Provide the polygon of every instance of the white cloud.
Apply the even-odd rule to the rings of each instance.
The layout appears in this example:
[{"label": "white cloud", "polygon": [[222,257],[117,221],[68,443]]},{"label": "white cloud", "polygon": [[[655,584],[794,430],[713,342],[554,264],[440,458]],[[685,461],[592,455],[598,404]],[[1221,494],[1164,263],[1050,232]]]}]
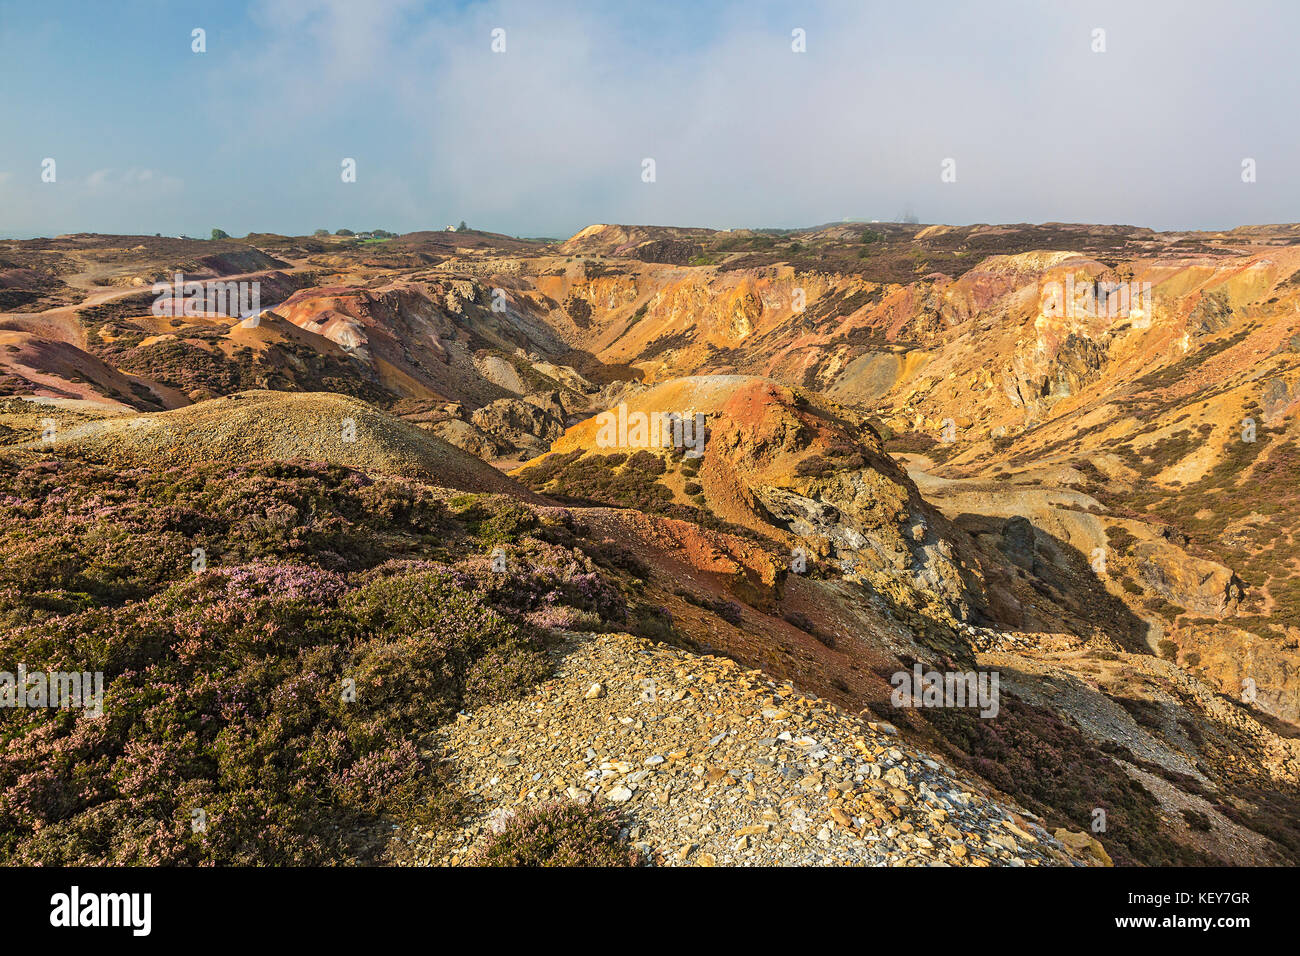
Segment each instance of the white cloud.
[{"label": "white cloud", "polygon": [[[252,136],[359,159],[372,215],[410,216],[410,197],[423,198],[431,222],[448,217],[523,231],[572,229],[591,221],[758,225],[810,223],[850,215],[890,219],[911,205],[925,221],[1087,220],[1155,223],[1197,213],[1240,221],[1266,190],[1242,196],[1231,163],[1212,155],[1213,147],[1255,156],[1260,132],[1277,124],[1241,106],[1242,92],[1199,65],[1207,42],[1223,63],[1250,60],[1276,31],[1255,30],[1232,41],[1212,3],[1144,7],[1098,2],[1084,15],[1015,0],[978,7],[880,8],[847,1],[797,9],[734,3],[697,16],[693,8],[669,7],[659,19],[621,7],[577,2],[489,2],[439,10],[428,19],[409,1],[363,6],[336,0],[266,0],[257,18],[270,34],[236,73],[238,110],[255,103]],[[1088,48],[1095,24],[1108,24],[1109,51],[1097,56]],[[1289,131],[1269,161],[1295,157],[1299,137]],[[658,182],[642,184],[639,169],[645,156],[656,159]],[[324,175],[317,179],[323,204],[363,195],[332,193]],[[791,52],[790,29],[806,28],[808,53]],[[958,182],[940,183],[940,162],[956,158]],[[506,29],[507,53],[490,52],[491,29]]]}]

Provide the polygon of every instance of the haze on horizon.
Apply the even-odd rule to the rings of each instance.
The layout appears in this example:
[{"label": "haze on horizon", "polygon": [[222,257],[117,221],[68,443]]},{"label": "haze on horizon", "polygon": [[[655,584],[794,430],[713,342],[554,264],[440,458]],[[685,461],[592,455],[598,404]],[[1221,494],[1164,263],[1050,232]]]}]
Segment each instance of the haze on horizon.
[{"label": "haze on horizon", "polygon": [[[113,7],[69,0],[38,4],[0,0],[0,106],[10,133],[0,141],[0,236],[14,238],[81,232],[208,235],[210,228],[302,234],[321,228],[418,230],[466,220],[474,228],[525,236],[567,236],[596,221],[726,227],[797,227],[847,218],[892,220],[909,211],[925,222],[1124,222],[1161,229],[1212,229],[1300,220],[1300,128],[1281,116],[1300,88],[1291,45],[1300,28],[1300,7],[1279,0],[1053,4],[1000,0],[975,9],[947,1],[898,7],[877,3],[673,2],[627,10],[576,0],[426,4],[402,0],[262,0],[185,9],[139,0]],[[341,181],[343,159],[356,159],[356,182]],[[45,158],[56,160],[56,182],[41,181]],[[192,51],[195,28],[205,30],[206,53]],[[806,53],[791,49],[795,29],[806,32]],[[1255,163],[1256,182],[1242,182],[1246,159]],[[496,29],[505,30],[505,52],[492,51]],[[946,159],[955,163],[956,181],[941,181]],[[655,180],[642,181],[646,158],[655,161]],[[1105,31],[1105,52],[1094,52],[1097,28]]]}]

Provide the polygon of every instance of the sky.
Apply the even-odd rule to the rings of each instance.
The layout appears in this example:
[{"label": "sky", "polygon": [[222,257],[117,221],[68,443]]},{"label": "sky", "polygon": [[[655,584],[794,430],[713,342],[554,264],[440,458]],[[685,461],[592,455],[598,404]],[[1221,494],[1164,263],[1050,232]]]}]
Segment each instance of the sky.
[{"label": "sky", "polygon": [[[1062,0],[746,2],[590,2],[547,0],[421,3],[413,0],[250,0],[246,2],[0,0],[0,236],[14,238],[81,232],[178,235],[382,228],[400,233],[458,223],[511,235],[565,237],[594,222],[715,227],[799,227],[843,219],[955,223],[1069,221],[1201,230],[1300,220],[1300,124],[1292,118],[1300,89],[1300,4],[1290,0]],[[347,159],[355,160],[355,182],[343,181]],[[205,52],[195,52],[194,30],[204,30]]]}]

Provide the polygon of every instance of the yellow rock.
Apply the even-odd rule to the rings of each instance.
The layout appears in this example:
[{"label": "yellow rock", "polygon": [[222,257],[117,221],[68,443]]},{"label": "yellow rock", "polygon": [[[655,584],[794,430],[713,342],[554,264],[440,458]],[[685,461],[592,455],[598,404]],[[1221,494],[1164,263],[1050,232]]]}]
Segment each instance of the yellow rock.
[{"label": "yellow rock", "polygon": [[1079,831],[1070,831],[1064,828],[1058,828],[1053,835],[1060,842],[1077,858],[1094,860],[1105,866],[1113,866],[1113,862],[1100,842],[1085,832]]},{"label": "yellow rock", "polygon": [[1037,842],[1035,838],[1029,833],[1023,830],[1011,823],[1004,823],[1003,826],[1015,836],[1024,841],[1029,842]]}]

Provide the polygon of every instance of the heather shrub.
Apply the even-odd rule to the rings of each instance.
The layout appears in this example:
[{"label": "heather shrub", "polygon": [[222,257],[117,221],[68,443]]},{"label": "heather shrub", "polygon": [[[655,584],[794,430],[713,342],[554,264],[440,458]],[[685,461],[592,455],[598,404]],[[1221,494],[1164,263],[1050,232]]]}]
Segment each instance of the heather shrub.
[{"label": "heather shrub", "polygon": [[666,467],[664,460],[658,455],[646,450],[638,450],[627,459],[625,467],[629,469],[651,475],[661,475],[665,473]]},{"label": "heather shrub", "polygon": [[639,603],[632,608],[628,625],[629,630],[636,635],[652,640],[683,646],[690,642],[675,630],[672,615],[667,609],[660,606]]},{"label": "heather shrub", "polygon": [[214,464],[118,472],[90,464],[54,461],[22,466],[0,461],[0,620],[25,608],[39,617],[93,605],[115,605],[145,597],[191,572],[194,549],[201,549],[208,566],[236,565],[264,558],[298,557],[302,562],[343,571],[371,567],[389,557],[396,537],[413,546],[438,544],[444,533],[444,508],[426,489],[392,479],[373,479],[345,469],[322,465],[266,463],[233,467]]},{"label": "heather shrub", "polygon": [[506,574],[492,572],[485,564],[471,565],[462,570],[489,598],[494,606],[524,614],[544,609],[563,606],[591,613],[609,625],[621,625],[627,618],[627,607],[622,593],[603,576],[594,560],[579,550],[533,540],[508,555]]},{"label": "heather shrub", "polygon": [[600,619],[596,616],[567,606],[556,606],[543,608],[529,613],[525,616],[529,623],[540,628],[550,630],[599,630],[601,625]]},{"label": "heather shrub", "polygon": [[[540,638],[530,627],[514,622],[488,604],[486,592],[471,588],[466,574],[422,571],[374,580],[351,594],[343,606],[364,634],[371,634],[360,643],[357,661],[358,704],[366,697],[368,702],[359,710],[381,734],[407,726],[424,733],[464,708],[495,702],[547,675],[548,666]],[[402,695],[400,701],[388,700],[392,694]]]},{"label": "heather shrub", "polygon": [[703,608],[715,614],[732,625],[739,625],[742,620],[743,608],[738,602],[728,599],[696,594],[688,590],[679,588],[674,590],[675,594],[695,606]]},{"label": "heather shrub", "polygon": [[[541,634],[516,605],[560,607],[568,594],[584,614],[622,609],[619,596],[585,563],[572,574],[514,586],[431,560],[411,561],[410,554],[440,555],[449,533],[445,510],[427,487],[314,464],[209,465],[117,472],[87,464],[54,461],[21,467],[0,461],[0,668],[104,672],[103,717],[77,710],[0,708],[0,864],[317,864],[379,861],[395,825],[441,826],[454,817],[458,803],[429,735],[457,711],[512,696],[550,671]],[[206,551],[207,567],[191,558],[195,546]]]},{"label": "heather shrub", "polygon": [[[105,713],[96,720],[81,711],[0,709],[0,864],[313,864],[381,861],[395,825],[439,828],[455,818],[460,806],[431,735],[459,711],[509,698],[551,672],[545,642],[551,628],[633,626],[623,592],[601,572],[644,570],[632,555],[608,543],[585,542],[568,512],[545,513],[490,496],[455,496],[448,505],[427,485],[313,463],[204,464],[123,471],[71,460],[22,464],[0,459],[0,670],[102,671]],[[498,544],[508,550],[507,574],[495,573],[484,550]]]},{"label": "heather shrub", "polygon": [[1138,759],[1126,750],[1110,743],[1099,747],[1058,715],[1003,693],[998,718],[989,721],[963,708],[928,708],[914,711],[937,730],[936,742],[958,766],[971,770],[1046,819],[1049,829],[1059,826],[1076,829],[1099,806],[1107,811],[1108,829],[1097,836],[1117,865],[1204,865],[1208,860],[1202,854],[1171,839],[1159,822],[1163,811],[1158,801],[1113,760],[1117,756],[1135,763]]},{"label": "heather shrub", "polygon": [[617,812],[610,808],[585,804],[557,802],[519,813],[507,819],[497,833],[492,834],[472,859],[474,865],[496,867],[624,867],[640,865],[639,855],[626,842]]},{"label": "heather shrub", "polygon": [[520,504],[506,500],[496,500],[477,495],[463,495],[452,499],[451,506],[457,519],[464,524],[468,531],[486,545],[495,546],[515,543],[538,526],[538,518],[532,510]]},{"label": "heather shrub", "polygon": [[[540,641],[486,604],[484,593],[433,571],[381,578],[355,589],[338,573],[299,566],[277,565],[205,572],[138,603],[62,617],[3,636],[0,655],[36,667],[105,671],[105,715],[97,720],[72,711],[8,711],[0,716],[0,861],[32,863],[322,863],[372,858],[372,832],[386,820],[434,822],[450,814],[450,797],[436,762],[420,741],[460,708],[501,699],[548,673]],[[195,808],[206,813],[207,829],[196,834],[189,825]]]},{"label": "heather shrub", "polygon": [[486,543],[493,545],[518,541],[525,533],[534,529],[537,525],[536,515],[529,509],[521,505],[511,503],[496,509],[477,526],[476,535]]}]

